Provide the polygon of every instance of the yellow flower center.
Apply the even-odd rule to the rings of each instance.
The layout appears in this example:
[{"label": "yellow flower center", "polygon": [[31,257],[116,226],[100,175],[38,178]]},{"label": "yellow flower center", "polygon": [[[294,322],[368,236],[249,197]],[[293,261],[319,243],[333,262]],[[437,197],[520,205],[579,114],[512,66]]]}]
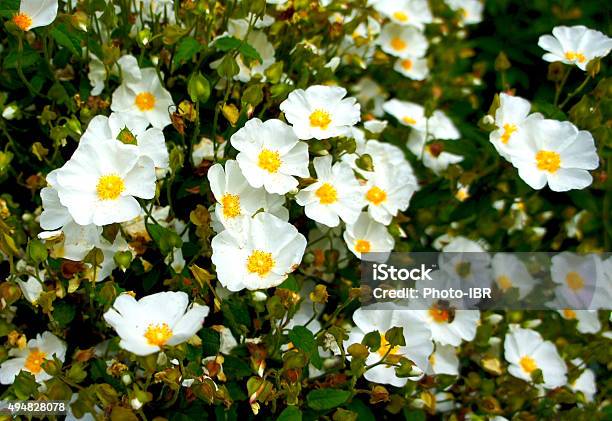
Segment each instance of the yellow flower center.
[{"label": "yellow flower center", "polygon": [[582,53],[573,51],[567,51],[569,52],[565,53],[565,57],[570,61],[576,61],[580,63],[584,63],[586,60],[586,58]]},{"label": "yellow flower center", "polygon": [[567,319],[575,319],[576,317],[576,312],[570,309],[564,309],[563,312],[564,317]]},{"label": "yellow flower center", "polygon": [[252,273],[257,273],[261,277],[265,277],[271,270],[274,267],[275,263],[271,253],[259,250],[254,250],[247,260],[247,270]]},{"label": "yellow flower center", "polygon": [[34,374],[37,374],[41,372],[43,363],[46,359],[46,353],[42,352],[37,349],[33,349],[29,354],[26,359],[24,366],[28,371]]},{"label": "yellow flower center", "polygon": [[409,19],[408,15],[405,12],[401,11],[397,11],[393,13],[393,17],[398,21],[403,22],[403,23],[408,21]]},{"label": "yellow flower center", "polygon": [[160,324],[150,324],[145,332],[144,336],[149,344],[161,347],[167,343],[167,342],[173,335],[172,329],[165,322]]},{"label": "yellow flower center", "polygon": [[312,112],[309,118],[311,127],[317,127],[323,130],[327,130],[332,121],[330,115],[327,111],[321,109],[317,109],[313,112]]},{"label": "yellow flower center", "polygon": [[32,18],[28,15],[24,13],[19,13],[14,16],[12,20],[15,25],[22,30],[25,31],[29,30],[29,29],[32,24]]},{"label": "yellow flower center", "polygon": [[391,347],[385,336],[381,334],[380,336],[381,340],[381,343],[379,348],[377,352],[382,358],[386,355],[396,355],[399,351],[399,346],[397,346]]},{"label": "yellow flower center", "polygon": [[233,218],[240,215],[241,211],[240,202],[240,198],[238,195],[234,195],[227,193],[221,199],[221,203],[223,207],[223,213],[224,217],[229,218]]},{"label": "yellow flower center", "polygon": [[536,158],[537,168],[542,171],[546,171],[550,173],[555,173],[560,167],[561,162],[560,155],[556,152],[543,150],[537,151]]},{"label": "yellow flower center", "polygon": [[429,357],[429,362],[432,367],[435,365],[436,361],[436,359],[435,354],[432,353]]},{"label": "yellow flower center", "polygon": [[519,363],[521,367],[525,372],[529,374],[538,369],[537,363],[535,361],[532,357],[528,356],[524,356],[520,359]]},{"label": "yellow flower center", "polygon": [[402,120],[405,124],[412,125],[416,124],[416,120],[410,117],[406,116],[402,118]]},{"label": "yellow flower center", "polygon": [[449,310],[447,309],[438,307],[438,305],[434,304],[429,310],[429,314],[433,320],[437,323],[443,323],[448,322],[450,317]]},{"label": "yellow flower center", "polygon": [[369,253],[371,249],[371,243],[367,240],[362,239],[358,239],[355,244],[355,250],[360,253]]},{"label": "yellow flower center", "polygon": [[576,291],[581,289],[584,288],[585,282],[581,275],[577,272],[574,271],[570,272],[566,275],[566,282],[568,287],[573,290]]},{"label": "yellow flower center", "polygon": [[258,157],[258,166],[263,169],[268,171],[270,173],[276,173],[280,167],[282,162],[280,158],[280,154],[276,151],[272,151],[264,148],[260,153]]},{"label": "yellow flower center", "polygon": [[401,61],[401,65],[404,70],[408,71],[412,69],[413,65],[413,64],[412,60],[409,59],[405,59]]},{"label": "yellow flower center", "polygon": [[385,191],[376,186],[374,186],[368,190],[366,194],[366,199],[373,204],[377,206],[386,201],[387,197],[387,195]]},{"label": "yellow flower center", "polygon": [[511,137],[513,133],[517,131],[517,129],[516,125],[512,124],[506,124],[502,127],[504,128],[504,132],[501,137],[501,139],[502,143],[507,144]]},{"label": "yellow flower center", "polygon": [[149,92],[143,92],[136,95],[135,99],[135,103],[139,110],[143,112],[152,110],[155,106],[156,100],[154,96]]},{"label": "yellow flower center", "polygon": [[315,191],[315,195],[319,198],[320,204],[327,205],[335,203],[337,200],[337,191],[332,185],[328,183],[324,183]]},{"label": "yellow flower center", "polygon": [[404,50],[407,46],[407,44],[405,41],[398,37],[394,37],[391,41],[390,43],[392,48],[395,50],[400,51]]},{"label": "yellow flower center", "polygon": [[508,290],[508,289],[512,288],[513,285],[511,279],[507,276],[506,275],[502,275],[497,278],[497,281],[500,288],[504,291]]},{"label": "yellow flower center", "polygon": [[109,174],[100,177],[97,184],[96,189],[99,200],[114,200],[118,199],[121,194],[125,189],[125,185],[123,179],[116,174]]}]

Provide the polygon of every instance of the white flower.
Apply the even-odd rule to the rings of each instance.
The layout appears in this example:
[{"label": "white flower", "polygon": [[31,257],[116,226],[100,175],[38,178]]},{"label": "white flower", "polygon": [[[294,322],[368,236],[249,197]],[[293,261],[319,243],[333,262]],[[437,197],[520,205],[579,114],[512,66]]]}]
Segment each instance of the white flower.
[{"label": "white flower", "polygon": [[476,24],[482,22],[482,14],[484,9],[484,5],[482,1],[478,0],[445,0],[446,3],[452,10],[460,12],[460,16],[463,24]]},{"label": "white flower", "polygon": [[559,314],[566,320],[577,320],[577,330],[581,333],[587,333],[594,334],[600,331],[601,327],[601,323],[600,323],[597,310],[580,310],[564,309],[562,310],[558,310]]},{"label": "white flower", "polygon": [[592,177],[588,171],[598,168],[599,160],[592,135],[587,131],[579,131],[572,123],[553,120],[543,119],[541,120],[531,120],[526,127],[528,135],[519,150],[511,152],[512,164],[518,169],[520,177],[531,187],[535,189],[542,189],[547,183],[551,190],[560,192],[575,189],[582,189],[592,184]]},{"label": "white flower", "polygon": [[[462,340],[470,341],[474,339],[480,318],[480,312],[477,310],[458,310],[454,309],[450,310],[446,309],[438,303],[432,303],[431,307],[427,310],[419,310],[417,314],[426,324],[432,332],[432,338],[437,342],[443,345],[459,346]],[[452,319],[451,314],[454,316]]]},{"label": "white flower", "polygon": [[411,26],[401,26],[393,23],[389,23],[384,26],[381,33],[376,42],[381,48],[385,52],[396,57],[403,58],[408,58],[410,57],[417,58],[425,56],[428,46],[427,40],[421,31]]},{"label": "white flower", "polygon": [[494,123],[498,128],[494,131],[490,133],[490,140],[500,155],[510,161],[512,152],[515,149],[520,150],[525,140],[528,124],[524,124],[533,119],[543,119],[542,115],[538,113],[529,115],[531,104],[526,100],[522,98],[508,95],[504,93],[500,93],[499,97],[500,103],[499,108],[496,110]]},{"label": "white flower", "polygon": [[361,194],[361,187],[348,163],[342,162],[336,162],[332,167],[332,156],[328,156],[314,158],[313,163],[317,177],[317,181],[300,191],[296,197],[296,202],[300,205],[305,207],[306,216],[329,227],[334,227],[338,225],[341,219],[347,223],[354,223],[359,215],[361,210],[365,204]]},{"label": "white flower", "polygon": [[[568,387],[575,392],[583,392],[586,402],[592,402],[597,391],[597,387],[595,375],[593,371],[588,368],[584,368],[581,374],[572,383],[568,383]],[[579,359],[575,359],[571,362],[578,367],[584,366],[584,362]]]},{"label": "white flower", "polygon": [[155,166],[149,157],[139,156],[139,149],[112,139],[93,139],[85,137],[71,158],[64,166],[55,171],[56,182],[52,185],[57,191],[61,204],[65,206],[76,223],[83,225],[95,224],[100,226],[118,222],[125,222],[138,216],[142,210],[136,198],[151,199],[155,194]]},{"label": "white flower", "polygon": [[501,291],[506,292],[512,288],[517,288],[520,300],[530,293],[536,285],[534,280],[524,263],[519,260],[515,255],[507,253],[496,253],[491,261],[493,273],[493,277],[498,287]]},{"label": "white flower", "polygon": [[306,245],[306,239],[294,226],[270,214],[261,212],[255,215],[251,220],[247,220],[242,232],[238,235],[226,230],[216,235],[212,241],[212,262],[215,264],[218,278],[222,285],[232,291],[238,291],[246,288],[250,290],[264,289],[279,285],[287,278],[288,274],[294,271],[301,261]]},{"label": "white flower", "polygon": [[257,188],[264,187],[269,193],[284,194],[296,188],[298,183],[294,176],[304,178],[309,176],[308,167],[308,148],[305,142],[299,141],[290,126],[277,119],[268,120],[264,122],[256,118],[246,122],[245,126],[236,132],[230,139],[232,146],[240,152],[236,157],[243,174],[251,186]]},{"label": "white flower", "polygon": [[557,300],[573,309],[590,309],[607,308],[612,299],[612,294],[609,281],[604,280],[603,267],[600,258],[593,254],[581,255],[568,252],[562,252],[551,259],[552,264],[550,269],[552,281],[557,285],[555,289]]},{"label": "white flower", "polygon": [[588,63],[593,59],[607,56],[612,48],[612,39],[599,31],[593,30],[581,25],[569,27],[565,26],[558,26],[552,29],[553,35],[544,35],[539,38],[538,45],[548,52],[541,57],[546,61],[553,62],[559,61],[567,64],[574,64],[582,70],[586,70]]},{"label": "white flower", "polygon": [[[17,281],[25,298],[34,305],[37,305],[37,302],[40,296],[43,291],[43,287],[40,281],[33,276],[29,276],[26,282],[19,279]],[[44,281],[45,271],[41,271],[39,274],[42,281]]]},{"label": "white flower", "polygon": [[388,125],[388,121],[384,120],[372,119],[374,120],[369,120],[365,122],[364,123],[364,128],[370,132],[375,134],[382,133]]},{"label": "white flower", "polygon": [[545,388],[552,389],[565,385],[567,381],[567,367],[565,362],[560,356],[554,344],[549,341],[544,341],[539,333],[533,330],[520,328],[512,329],[506,334],[504,344],[504,352],[505,358],[510,364],[508,371],[511,375],[529,382],[531,381],[531,374],[538,369],[542,372]]},{"label": "white flower", "polygon": [[395,99],[391,99],[382,105],[383,110],[397,119],[400,124],[411,127],[422,132],[426,129],[427,120],[425,116],[424,108],[420,105],[412,102],[402,101]]},{"label": "white flower", "polygon": [[[367,213],[363,212],[359,216],[357,220],[354,224],[347,224],[343,237],[349,249],[354,255],[360,259],[366,260],[383,261],[387,259],[388,254],[393,248],[395,244],[395,240],[389,233],[386,226],[371,219]],[[368,256],[367,253],[375,253],[375,256]]]},{"label": "white flower", "polygon": [[397,167],[389,163],[383,161],[375,163],[373,173],[368,176],[364,191],[364,195],[369,215],[376,221],[385,225],[389,225],[393,217],[397,215],[399,211],[403,211],[407,209],[412,196],[417,189],[416,181],[411,173],[406,179],[406,173],[401,171],[401,167]]},{"label": "white flower", "polygon": [[352,91],[359,102],[364,112],[370,112],[377,117],[381,117],[384,113],[382,106],[388,94],[380,85],[368,77],[363,77],[352,87]]},{"label": "white flower", "polygon": [[90,82],[92,89],[90,93],[93,96],[97,96],[101,94],[105,86],[105,82],[107,77],[107,72],[106,68],[104,64],[97,56],[90,52],[89,53],[89,60],[90,58],[89,67],[88,78]]},{"label": "white flower", "polygon": [[12,19],[13,23],[21,30],[26,31],[39,27],[49,25],[56,19],[58,11],[58,0],[21,0],[19,12]]},{"label": "white flower", "polygon": [[121,339],[120,346],[124,349],[137,355],[144,356],[160,351],[163,346],[175,346],[188,340],[201,328],[204,318],[209,314],[209,307],[202,305],[194,304],[188,309],[189,300],[187,294],[183,292],[160,292],[137,300],[129,294],[122,294],[116,298],[112,308],[103,315],[106,322],[114,328]]},{"label": "white flower", "polygon": [[63,362],[65,358],[66,350],[66,344],[50,332],[45,332],[41,335],[39,334],[34,338],[29,340],[25,349],[11,348],[8,353],[10,358],[0,365],[0,383],[6,385],[12,384],[16,376],[23,370],[32,373],[38,383],[50,379],[52,376],[48,374],[43,370],[42,365],[45,361],[56,358]]},{"label": "white flower", "polygon": [[243,218],[251,218],[260,208],[284,220],[288,220],[289,216],[288,210],[283,205],[286,199],[280,195],[267,193],[263,188],[254,188],[250,186],[240,170],[238,163],[234,160],[228,160],[225,165],[225,170],[221,164],[215,164],[209,170],[207,175],[210,183],[210,187],[216,201],[215,212],[216,219],[227,229],[237,229],[241,227]]},{"label": "white flower", "polygon": [[[354,343],[361,343],[365,334],[376,331],[380,334],[381,343],[378,350],[369,354],[366,360],[367,365],[376,363],[386,355],[389,363],[403,357],[412,361],[420,371],[424,371],[428,365],[428,358],[433,350],[433,345],[430,332],[414,315],[411,311],[402,310],[395,306],[390,306],[386,308],[377,308],[362,307],[356,310],[353,315],[353,320],[356,326],[350,331],[348,339],[345,343],[345,348]],[[396,376],[394,366],[383,363],[365,372],[364,376],[368,381],[400,387],[404,386],[409,378],[401,378]],[[391,347],[384,334],[393,327],[402,327],[406,345]]]},{"label": "white flower", "polygon": [[2,118],[6,119],[7,120],[12,120],[19,116],[20,115],[20,111],[19,107],[15,104],[10,104],[5,107],[2,112]]},{"label": "white flower", "polygon": [[436,375],[440,374],[453,375],[455,376],[459,374],[459,360],[457,356],[457,351],[455,347],[450,345],[446,345],[436,344],[434,352],[430,356],[428,360],[429,364],[425,372],[429,375]]},{"label": "white flower", "polygon": [[435,173],[438,174],[447,169],[449,165],[458,163],[462,161],[464,157],[444,151],[443,144],[439,142],[430,142],[435,139],[442,139],[451,140],[460,138],[460,133],[450,119],[443,112],[436,110],[433,114],[426,122],[426,128],[411,131],[407,144],[408,149],[415,155],[421,159],[424,166],[430,169]]},{"label": "white flower", "polygon": [[[204,160],[209,161],[215,161],[215,154],[217,159],[224,158],[224,154],[226,143],[223,143],[215,145],[211,139],[204,137],[202,137],[200,141],[193,146],[192,157],[193,163],[196,167],[200,165]],[[216,154],[214,150],[216,145]]]},{"label": "white flower", "polygon": [[128,251],[129,247],[126,241],[119,232],[112,243],[100,236],[99,242],[95,245],[102,251],[104,258],[100,266],[95,268],[96,269],[91,271],[95,273],[94,282],[101,282],[107,278],[117,266],[113,256],[119,251]]},{"label": "white flower", "polygon": [[280,108],[284,113],[287,120],[292,125],[295,132],[298,137],[305,140],[313,138],[320,139],[325,139],[338,136],[346,136],[350,128],[360,121],[360,106],[354,97],[344,98],[348,92],[342,87],[315,85],[304,90],[298,89],[290,93],[287,99],[280,104]]},{"label": "white flower", "polygon": [[380,0],[375,3],[374,8],[389,18],[395,23],[401,25],[411,25],[419,29],[423,29],[425,24],[432,22],[432,15],[427,0]]},{"label": "white flower", "polygon": [[171,123],[170,116],[171,109],[174,105],[171,95],[166,89],[164,89],[154,68],[145,68],[141,70],[141,78],[137,80],[128,79],[124,79],[122,83],[113,93],[111,107],[112,111],[125,114],[127,118],[134,117],[138,117],[146,119],[153,127],[162,129]]},{"label": "white flower", "polygon": [[420,81],[425,79],[429,74],[429,70],[426,58],[410,57],[406,57],[397,59],[394,65],[394,70],[411,79]]}]

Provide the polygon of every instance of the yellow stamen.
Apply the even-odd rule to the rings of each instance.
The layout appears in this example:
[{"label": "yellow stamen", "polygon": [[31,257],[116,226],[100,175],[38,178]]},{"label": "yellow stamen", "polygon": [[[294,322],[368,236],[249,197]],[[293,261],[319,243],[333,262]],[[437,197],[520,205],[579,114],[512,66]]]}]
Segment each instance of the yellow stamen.
[{"label": "yellow stamen", "polygon": [[32,349],[32,350],[27,357],[25,361],[24,367],[30,372],[34,374],[40,373],[42,369],[42,365],[46,359],[46,353],[42,352],[37,349]]},{"label": "yellow stamen", "polygon": [[409,19],[409,17],[405,12],[401,11],[397,11],[393,13],[393,17],[398,21],[404,23],[408,21]]},{"label": "yellow stamen", "polygon": [[337,200],[337,191],[332,185],[328,183],[324,183],[315,191],[315,195],[319,198],[320,204],[327,205],[335,203]]},{"label": "yellow stamen", "polygon": [[412,69],[413,65],[413,64],[412,60],[409,59],[405,59],[401,61],[401,65],[404,70],[408,71]]},{"label": "yellow stamen", "polygon": [[367,240],[362,239],[358,239],[355,244],[355,250],[360,253],[369,253],[371,249],[371,243]]},{"label": "yellow stamen", "polygon": [[529,374],[538,369],[537,363],[535,361],[532,357],[528,356],[525,356],[520,359],[519,363],[522,368],[525,372]]},{"label": "yellow stamen", "polygon": [[240,202],[240,198],[238,195],[234,195],[227,193],[221,198],[221,203],[223,207],[223,214],[225,218],[233,218],[240,215],[241,211]]},{"label": "yellow stamen", "polygon": [[575,319],[576,317],[576,312],[570,309],[564,309],[563,312],[564,317],[567,319]]},{"label": "yellow stamen", "polygon": [[125,189],[125,185],[123,179],[119,175],[115,174],[107,174],[109,175],[104,175],[99,178],[96,188],[97,193],[99,200],[115,200],[119,198],[121,194]]},{"label": "yellow stamen", "polygon": [[405,41],[398,37],[394,37],[390,42],[392,48],[397,51],[401,51],[405,49],[407,47],[407,43]]},{"label": "yellow stamen", "polygon": [[271,173],[276,173],[279,169],[282,163],[279,152],[263,148],[258,157],[258,166],[263,169]]},{"label": "yellow stamen", "polygon": [[326,111],[322,109],[317,109],[311,113],[309,118],[311,127],[317,127],[323,130],[327,130],[332,121],[330,114]]},{"label": "yellow stamen", "polygon": [[517,126],[513,124],[506,124],[502,127],[504,128],[504,133],[502,134],[501,139],[502,143],[507,144],[511,137],[513,133],[517,131]]},{"label": "yellow stamen", "polygon": [[381,343],[379,348],[376,352],[382,357],[383,357],[387,355],[394,355],[398,354],[399,350],[399,346],[397,346],[391,347],[385,336],[381,334],[380,336],[381,340]]},{"label": "yellow stamen", "polygon": [[366,194],[366,199],[371,203],[377,206],[386,201],[387,197],[387,195],[385,191],[376,186],[374,186],[368,190]]},{"label": "yellow stamen", "polygon": [[149,344],[161,347],[167,343],[167,342],[173,335],[172,329],[165,322],[160,324],[150,324],[145,332],[144,336]]},{"label": "yellow stamen", "polygon": [[408,116],[406,116],[402,118],[402,120],[405,124],[412,125],[416,124],[416,120]]},{"label": "yellow stamen", "polygon": [[536,158],[537,168],[542,171],[546,171],[550,173],[555,173],[560,167],[561,162],[560,155],[556,152],[543,150],[537,151]]},{"label": "yellow stamen", "polygon": [[252,273],[257,273],[261,277],[265,277],[271,270],[274,267],[275,263],[271,253],[259,250],[254,250],[247,260],[247,270]]},{"label": "yellow stamen", "polygon": [[582,53],[573,51],[568,51],[565,55],[566,59],[570,61],[576,61],[580,63],[584,63],[587,59],[586,58]]},{"label": "yellow stamen", "polygon": [[429,310],[429,314],[435,322],[440,323],[444,323],[449,321],[450,317],[449,311],[447,309],[441,308],[434,304]]},{"label": "yellow stamen", "polygon": [[152,110],[155,106],[156,100],[154,96],[149,92],[143,92],[136,95],[135,100],[135,104],[139,110],[143,112]]},{"label": "yellow stamen", "polygon": [[575,291],[579,290],[583,288],[584,288],[585,282],[581,275],[577,272],[574,271],[570,272],[566,275],[566,282],[569,288]]},{"label": "yellow stamen", "polygon": [[513,284],[511,280],[508,276],[504,275],[497,277],[497,281],[500,288],[504,291],[508,290],[508,289],[512,288]]},{"label": "yellow stamen", "polygon": [[24,13],[17,13],[12,19],[13,23],[20,29],[24,31],[28,31],[32,24],[32,18],[28,15]]}]

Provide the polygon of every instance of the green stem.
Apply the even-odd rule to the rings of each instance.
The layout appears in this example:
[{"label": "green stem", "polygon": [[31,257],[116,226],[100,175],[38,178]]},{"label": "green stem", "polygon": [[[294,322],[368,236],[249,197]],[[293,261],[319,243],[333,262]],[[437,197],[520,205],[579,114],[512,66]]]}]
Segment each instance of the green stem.
[{"label": "green stem", "polygon": [[587,84],[590,80],[591,76],[587,74],[587,76],[580,86],[575,90],[569,94],[567,96],[564,101],[563,101],[559,107],[561,109],[563,109],[572,98],[582,91]]}]

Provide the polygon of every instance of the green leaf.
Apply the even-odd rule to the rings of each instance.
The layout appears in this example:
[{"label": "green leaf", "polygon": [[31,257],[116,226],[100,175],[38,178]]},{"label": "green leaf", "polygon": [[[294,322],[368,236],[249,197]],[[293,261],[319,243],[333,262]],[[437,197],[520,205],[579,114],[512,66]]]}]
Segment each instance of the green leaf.
[{"label": "green leaf", "polygon": [[300,288],[298,283],[296,279],[293,275],[289,275],[285,281],[278,286],[278,288],[282,288],[290,290],[294,292],[299,292]]},{"label": "green leaf", "polygon": [[404,408],[404,417],[406,421],[425,421],[426,417],[424,411],[420,410],[411,410],[407,408]]},{"label": "green leaf", "polygon": [[297,407],[293,406],[289,406],[283,410],[280,414],[276,421],[301,421],[302,419],[302,413]]},{"label": "green leaf", "polygon": [[334,408],[346,402],[351,395],[351,392],[338,389],[325,388],[323,389],[319,389],[313,390],[308,394],[306,399],[309,407],[316,410],[326,410]]},{"label": "green leaf", "polygon": [[63,23],[62,23],[52,28],[50,34],[54,39],[57,43],[67,48],[75,55],[81,55],[81,42],[82,38],[80,36],[77,32],[71,30]]},{"label": "green leaf", "polygon": [[20,2],[19,0],[3,0],[0,4],[0,15],[1,17],[10,18],[19,10]]},{"label": "green leaf", "polygon": [[263,61],[260,55],[254,47],[249,44],[245,41],[242,41],[234,37],[222,37],[215,42],[215,47],[220,51],[226,52],[228,51],[237,50],[246,58],[252,59],[261,62]]},{"label": "green leaf", "polygon": [[58,324],[62,327],[65,327],[74,319],[76,312],[75,308],[71,305],[63,301],[59,301],[54,307],[53,313],[53,317]]},{"label": "green leaf", "polygon": [[23,69],[35,66],[38,62],[40,58],[39,54],[33,50],[29,47],[24,47],[24,51],[20,54],[15,49],[9,52],[4,59],[3,64],[4,68],[9,69],[16,69],[19,63]]},{"label": "green leaf", "polygon": [[318,352],[318,347],[316,341],[312,332],[303,326],[295,326],[288,334],[289,338],[295,347],[305,352],[309,357],[311,362],[316,368],[321,369],[322,365],[322,360]]},{"label": "green leaf", "polygon": [[199,332],[199,336],[202,340],[202,345],[204,356],[216,355],[218,353],[220,346],[220,334],[209,327]]},{"label": "green leaf", "polygon": [[26,400],[30,397],[35,395],[38,390],[38,385],[33,375],[30,373],[22,370],[16,377],[11,387],[13,393],[17,399],[22,400]]},{"label": "green leaf", "polygon": [[182,38],[177,47],[176,52],[174,57],[177,63],[182,63],[187,61],[193,58],[202,48],[202,44],[192,37]]},{"label": "green leaf", "polygon": [[223,364],[224,372],[228,378],[233,378],[240,379],[247,376],[253,374],[253,371],[248,364],[241,359],[234,356],[230,355],[226,356]]}]

